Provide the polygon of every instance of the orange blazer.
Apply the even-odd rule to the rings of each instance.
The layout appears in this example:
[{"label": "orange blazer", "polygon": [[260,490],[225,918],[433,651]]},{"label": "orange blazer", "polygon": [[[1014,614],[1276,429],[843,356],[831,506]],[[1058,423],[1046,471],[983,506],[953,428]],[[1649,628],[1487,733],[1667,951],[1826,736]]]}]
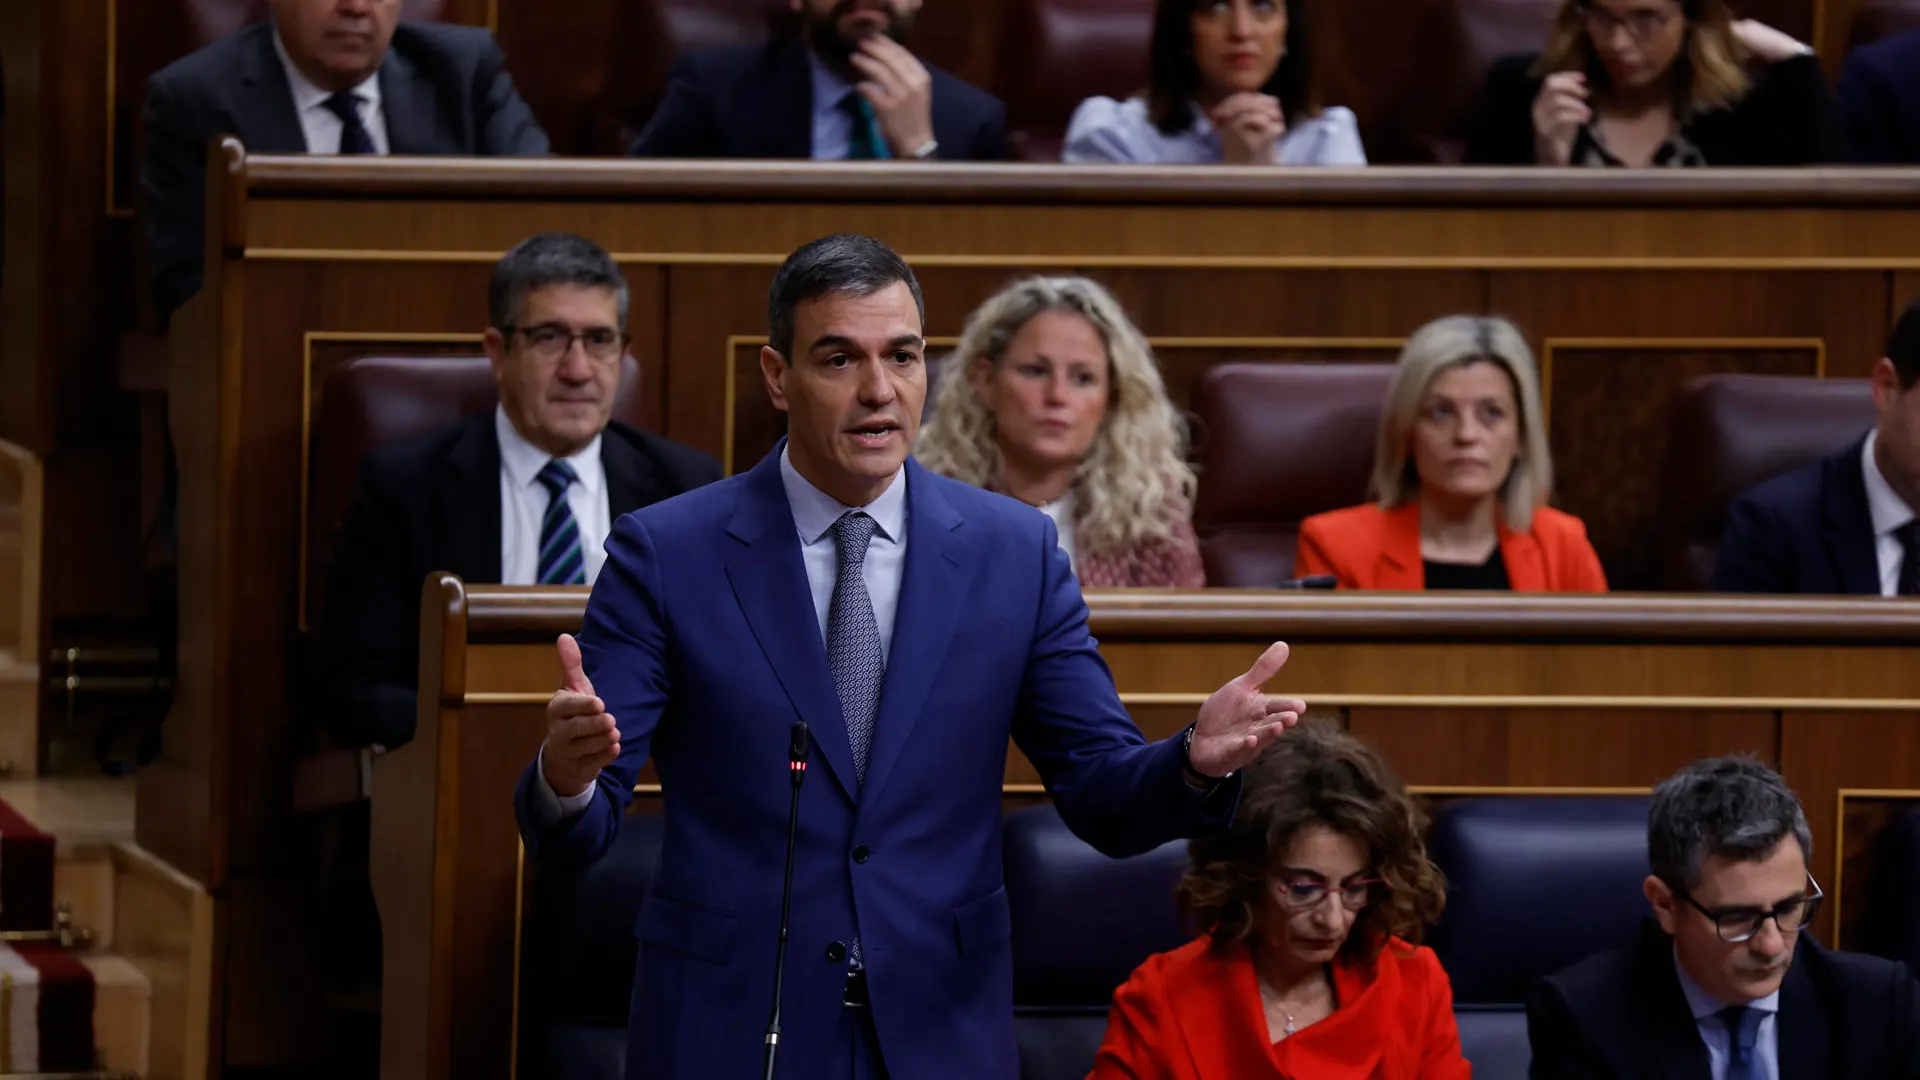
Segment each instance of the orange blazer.
[{"label": "orange blazer", "polygon": [[[1334,574],[1340,588],[1403,591],[1424,589],[1424,565],[1420,550],[1419,503],[1411,502],[1389,511],[1367,504],[1311,516],[1301,523],[1294,572],[1297,576]],[[1544,506],[1534,512],[1531,529],[1520,533],[1499,525],[1500,549],[1513,591],[1606,592],[1607,586],[1602,567],[1579,518]]]},{"label": "orange blazer", "polygon": [[1115,993],[1108,1030],[1088,1080],[1470,1080],[1470,1067],[1462,1056],[1448,978],[1431,950],[1394,939],[1372,960],[1359,963],[1336,962],[1332,970],[1339,1006],[1331,1016],[1271,1044],[1253,963],[1244,945],[1218,952],[1204,936],[1176,950],[1151,957]]}]

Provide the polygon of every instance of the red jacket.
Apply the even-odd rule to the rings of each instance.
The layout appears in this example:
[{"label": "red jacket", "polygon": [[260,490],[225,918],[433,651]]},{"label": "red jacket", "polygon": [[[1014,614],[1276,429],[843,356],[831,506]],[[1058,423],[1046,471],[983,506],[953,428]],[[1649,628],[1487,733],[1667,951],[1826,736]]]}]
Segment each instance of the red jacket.
[{"label": "red jacket", "polygon": [[1181,948],[1149,958],[1115,994],[1108,1029],[1089,1080],[1470,1080],[1470,1067],[1461,1054],[1449,980],[1431,950],[1394,939],[1372,960],[1359,963],[1336,962],[1332,970],[1339,1007],[1332,1015],[1277,1043],[1269,1043],[1264,1010],[1251,958],[1243,946],[1216,951],[1205,936]]},{"label": "red jacket", "polygon": [[[1424,588],[1424,565],[1420,548],[1420,507],[1416,501],[1388,510],[1369,504],[1310,516],[1301,525],[1294,571],[1296,577],[1333,573],[1341,588],[1416,592]],[[1517,532],[1499,525],[1499,545],[1513,591],[1607,592],[1604,573],[1579,518],[1544,506],[1535,511],[1529,531]]]}]

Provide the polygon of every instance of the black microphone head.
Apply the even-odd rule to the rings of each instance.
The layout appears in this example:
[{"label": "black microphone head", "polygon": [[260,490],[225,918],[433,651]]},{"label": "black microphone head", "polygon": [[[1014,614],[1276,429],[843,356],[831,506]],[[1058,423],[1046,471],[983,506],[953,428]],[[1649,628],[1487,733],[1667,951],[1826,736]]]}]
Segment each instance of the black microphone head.
[{"label": "black microphone head", "polygon": [[797,763],[804,763],[808,760],[810,736],[808,725],[804,722],[796,722],[792,726],[791,731],[789,752],[791,761]]}]

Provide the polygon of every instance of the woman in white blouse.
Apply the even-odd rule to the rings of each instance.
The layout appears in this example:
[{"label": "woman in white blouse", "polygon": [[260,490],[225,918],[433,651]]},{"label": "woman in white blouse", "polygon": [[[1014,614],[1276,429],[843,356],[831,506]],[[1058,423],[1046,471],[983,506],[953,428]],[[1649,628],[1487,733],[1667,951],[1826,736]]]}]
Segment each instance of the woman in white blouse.
[{"label": "woman in white blouse", "polygon": [[1366,159],[1353,112],[1343,107],[1317,108],[1312,103],[1304,0],[1160,0],[1156,11],[1150,58],[1150,86],[1145,95],[1122,102],[1104,96],[1087,99],[1075,111],[1063,146],[1063,160],[1070,163],[1191,164],[1366,165]]}]

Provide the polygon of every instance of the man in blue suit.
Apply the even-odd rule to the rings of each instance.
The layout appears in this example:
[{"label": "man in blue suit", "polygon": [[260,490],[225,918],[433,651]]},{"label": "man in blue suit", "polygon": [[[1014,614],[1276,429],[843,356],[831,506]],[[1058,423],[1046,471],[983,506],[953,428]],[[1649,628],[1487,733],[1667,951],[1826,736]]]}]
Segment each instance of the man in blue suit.
[{"label": "man in blue suit", "polygon": [[1920,299],[1904,310],[1889,340],[1886,356],[1877,361],[1870,375],[1876,418],[1873,429],[1840,453],[1765,481],[1740,496],[1731,507],[1711,585],[1715,591],[1788,594],[1920,595],[1920,428]]},{"label": "man in blue suit", "polygon": [[1854,162],[1877,164],[1920,164],[1920,30],[1909,30],[1849,52],[1836,88],[1836,99]]},{"label": "man in blue suit", "polygon": [[916,58],[905,46],[923,0],[790,0],[803,19],[803,33],[762,45],[718,48],[691,53],[677,60],[662,102],[631,148],[640,157],[994,161],[1005,159],[1004,106],[991,95]]},{"label": "man in blue suit", "polygon": [[1279,642],[1210,698],[1181,735],[1149,745],[1129,719],[1087,628],[1087,611],[1051,521],[1028,506],[927,472],[909,457],[926,391],[924,307],[913,272],[884,243],[841,235],[805,245],[775,275],[762,371],[774,405],[789,414],[790,436],[752,471],[625,516],[616,524],[578,642],[560,638],[564,685],[549,705],[547,741],[515,791],[524,842],[539,859],[580,864],[608,850],[643,762],[651,755],[663,785],[666,832],[661,866],[635,928],[642,945],[631,1005],[629,1078],[742,1077],[758,1070],[774,985],[789,797],[788,730],[797,719],[811,725],[813,775],[801,789],[779,1072],[782,1077],[1014,1077],[1018,1070],[1011,1018],[1010,916],[999,847],[1001,792],[1010,735],[1035,765],[1072,830],[1111,856],[1133,854],[1228,822],[1238,796],[1238,770],[1299,717],[1304,703],[1260,692],[1288,655]]}]

